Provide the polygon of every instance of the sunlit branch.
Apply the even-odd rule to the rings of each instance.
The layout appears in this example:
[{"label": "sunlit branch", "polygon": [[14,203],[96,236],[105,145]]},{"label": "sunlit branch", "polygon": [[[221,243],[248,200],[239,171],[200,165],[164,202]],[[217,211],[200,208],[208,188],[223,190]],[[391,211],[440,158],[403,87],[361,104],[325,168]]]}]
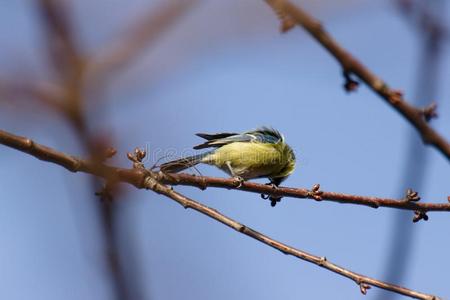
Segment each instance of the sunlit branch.
[{"label": "sunlit branch", "polygon": [[340,64],[342,68],[345,81],[344,86],[348,92],[354,90],[358,84],[351,76],[355,76],[365,83],[398,112],[402,115],[417,129],[421,136],[424,143],[431,145],[439,151],[450,161],[450,144],[447,140],[428,125],[428,121],[436,115],[435,110],[435,105],[431,104],[429,107],[421,108],[415,107],[407,102],[400,91],[392,88],[360,62],[337,42],[324,28],[320,22],[303,9],[287,0],[265,0],[277,14],[281,21],[281,30],[284,32],[289,30],[296,25],[301,26],[335,58]]},{"label": "sunlit branch", "polygon": [[[431,203],[421,202],[417,193],[411,190],[407,191],[404,199],[397,199],[365,196],[323,191],[316,185],[310,189],[286,187],[274,187],[270,185],[260,184],[247,181],[242,183],[233,178],[221,178],[191,175],[187,174],[166,174],[159,172],[156,173],[148,170],[158,181],[164,184],[177,185],[192,186],[204,189],[211,187],[240,190],[260,194],[269,195],[276,198],[283,197],[309,199],[316,201],[326,201],[366,206],[374,208],[385,207],[415,211],[416,213],[421,215],[423,219],[428,219],[426,212],[436,211],[437,212],[446,212],[450,211],[450,203]],[[141,189],[146,175],[139,169],[128,169],[109,166],[102,163],[85,160],[66,154],[45,146],[38,144],[27,138],[19,136],[0,130],[0,144],[2,144],[29,154],[39,159],[60,165],[72,172],[83,172],[104,178],[110,181],[120,181],[129,183]]]},{"label": "sunlit branch", "polygon": [[[73,172],[83,172],[104,178],[109,182],[115,182],[119,181],[131,184],[138,188],[149,189],[166,196],[180,204],[184,207],[193,209],[232,228],[241,233],[257,240],[284,253],[309,262],[348,278],[358,284],[361,292],[365,294],[369,288],[373,286],[418,299],[436,300],[438,297],[426,294],[378,280],[353,272],[330,262],[324,257],[316,256],[277,241],[242,224],[222,214],[216,210],[184,196],[165,185],[160,181],[168,181],[168,176],[175,176],[175,174],[164,176],[143,168],[142,159],[146,156],[144,151],[136,149],[134,154],[128,154],[129,159],[133,161],[133,168],[127,169],[113,167],[98,163],[93,163],[58,151],[36,143],[29,139],[0,130],[0,143],[7,146],[29,154],[39,159],[57,164]],[[268,192],[267,186],[250,183],[244,183],[241,188],[245,187],[250,190],[260,187],[259,192]],[[316,187],[313,192],[305,190],[298,190],[306,196],[323,196]],[[220,186],[221,182],[219,178],[211,178],[209,184]],[[417,201],[417,194],[410,192],[408,196],[408,201]],[[199,177],[202,183],[209,179],[206,177]],[[191,185],[206,186],[192,183]],[[181,175],[188,181],[186,175]],[[189,178],[198,178],[194,175]]]},{"label": "sunlit branch", "polygon": [[289,246],[232,219],[224,215],[215,209],[208,207],[177,192],[171,188],[160,183],[152,176],[147,176],[144,183],[144,187],[166,196],[175,201],[187,209],[189,208],[197,211],[235,230],[275,249],[278,250],[284,254],[293,256],[321,267],[352,280],[358,285],[361,292],[365,295],[369,289],[373,286],[396,293],[418,299],[422,299],[435,300],[440,299],[436,296],[426,294],[378,280],[361,274],[359,274],[328,261],[326,257],[322,257],[311,254],[299,249]]}]

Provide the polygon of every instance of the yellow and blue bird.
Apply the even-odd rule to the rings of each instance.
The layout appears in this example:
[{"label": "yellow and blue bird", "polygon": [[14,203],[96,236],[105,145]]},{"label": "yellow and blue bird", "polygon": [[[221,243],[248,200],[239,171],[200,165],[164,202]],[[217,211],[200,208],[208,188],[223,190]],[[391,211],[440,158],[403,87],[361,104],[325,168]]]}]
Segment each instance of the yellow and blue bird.
[{"label": "yellow and blue bird", "polygon": [[210,134],[200,133],[195,134],[207,141],[192,148],[196,149],[216,148],[207,152],[179,159],[165,163],[160,166],[160,170],[165,173],[175,173],[196,165],[202,163],[215,166],[241,181],[257,178],[268,178],[273,186],[278,186],[284,180],[294,171],[296,162],[295,154],[290,146],[286,143],[283,135],[278,131],[272,128],[262,127],[255,130],[249,131],[242,133],[224,133]]}]

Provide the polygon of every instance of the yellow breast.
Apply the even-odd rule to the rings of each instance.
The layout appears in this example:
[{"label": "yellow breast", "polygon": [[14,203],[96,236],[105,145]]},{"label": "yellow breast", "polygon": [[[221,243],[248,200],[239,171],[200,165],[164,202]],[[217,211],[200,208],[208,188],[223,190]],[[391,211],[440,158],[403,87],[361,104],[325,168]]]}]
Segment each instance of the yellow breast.
[{"label": "yellow breast", "polygon": [[268,177],[272,174],[278,173],[286,164],[286,158],[282,156],[282,152],[278,144],[251,142],[234,142],[219,148],[213,153],[205,157],[202,162],[214,165],[220,168],[231,175],[227,163],[228,161],[231,166],[235,174],[246,179],[262,177]]}]

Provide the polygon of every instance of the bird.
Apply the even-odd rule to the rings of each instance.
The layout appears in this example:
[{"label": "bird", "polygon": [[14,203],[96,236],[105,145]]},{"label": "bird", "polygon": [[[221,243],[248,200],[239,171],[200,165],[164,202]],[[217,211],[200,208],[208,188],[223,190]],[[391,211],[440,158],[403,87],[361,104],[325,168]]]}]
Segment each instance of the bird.
[{"label": "bird", "polygon": [[268,178],[274,187],[278,187],[295,169],[296,159],[294,152],[290,146],[286,143],[283,135],[278,131],[270,127],[259,127],[259,128],[241,133],[219,133],[213,134],[199,133],[195,134],[207,141],[193,147],[195,150],[210,148],[214,148],[206,152],[163,163],[159,168],[163,173],[177,173],[201,163],[215,166],[240,181],[241,185],[245,180],[260,178]]}]

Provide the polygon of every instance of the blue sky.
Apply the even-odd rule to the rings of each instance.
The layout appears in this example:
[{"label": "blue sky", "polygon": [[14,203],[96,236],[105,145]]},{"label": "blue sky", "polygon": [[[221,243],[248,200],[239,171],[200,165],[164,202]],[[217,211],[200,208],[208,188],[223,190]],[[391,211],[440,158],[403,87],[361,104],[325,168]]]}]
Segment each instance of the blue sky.
[{"label": "blue sky", "polygon": [[[295,187],[308,187],[319,182],[324,190],[374,196],[398,197],[398,191],[411,186],[400,186],[408,135],[414,130],[405,120],[364,86],[351,95],[343,92],[340,68],[330,56],[301,30],[297,29],[284,35],[278,33],[276,20],[263,2],[251,1],[246,3],[209,1],[184,18],[153,47],[103,91],[101,101],[92,107],[92,127],[99,132],[112,132],[118,153],[116,164],[128,167],[125,154],[137,146],[145,146],[151,152],[189,149],[199,141],[195,132],[243,131],[262,125],[271,125],[280,130],[297,153],[298,169],[284,184]],[[125,187],[126,194],[116,204],[116,226],[121,246],[121,259],[136,299],[298,299],[361,298],[358,287],[352,282],[315,266],[284,255],[201,215],[150,192]],[[0,147],[0,269],[0,299],[110,299],[112,291],[102,258],[102,237],[94,198],[86,175],[69,173],[60,167],[44,163],[22,153]],[[214,189],[203,191],[187,187],[176,187],[179,191],[271,237],[330,260],[359,273],[378,278],[383,276],[395,211],[379,209],[297,199],[285,199],[274,208],[254,194]],[[416,34],[387,1],[371,2],[356,3],[348,2],[330,7],[324,2],[306,5],[341,43],[392,86],[403,89],[408,100],[413,98],[419,43]],[[450,220],[446,213],[431,213],[429,222],[409,223],[415,234],[407,275],[400,284],[421,291],[449,297],[448,273],[450,262],[446,259],[450,243],[444,236]],[[39,76],[40,35],[30,2],[18,1],[0,3],[0,37],[6,45],[0,52],[1,77],[31,68]],[[7,105],[1,105],[0,128],[31,137],[41,143],[78,155],[83,154],[72,132],[60,119],[36,112],[22,114]],[[101,1],[90,10],[82,10],[82,0],[75,7],[84,42],[90,51],[105,43],[124,18],[118,1]],[[447,161],[433,149],[427,148],[429,164],[421,194],[424,201],[446,202],[450,169]],[[438,95],[440,118],[431,124],[450,140],[449,89],[445,79],[450,77],[448,46],[444,54]],[[86,21],[98,14],[105,16],[103,9],[112,12],[93,29]],[[207,166],[199,168],[204,175],[225,176],[219,170]],[[137,1],[123,10],[131,16],[146,3]],[[373,300],[379,293],[372,288],[367,297]]]}]

